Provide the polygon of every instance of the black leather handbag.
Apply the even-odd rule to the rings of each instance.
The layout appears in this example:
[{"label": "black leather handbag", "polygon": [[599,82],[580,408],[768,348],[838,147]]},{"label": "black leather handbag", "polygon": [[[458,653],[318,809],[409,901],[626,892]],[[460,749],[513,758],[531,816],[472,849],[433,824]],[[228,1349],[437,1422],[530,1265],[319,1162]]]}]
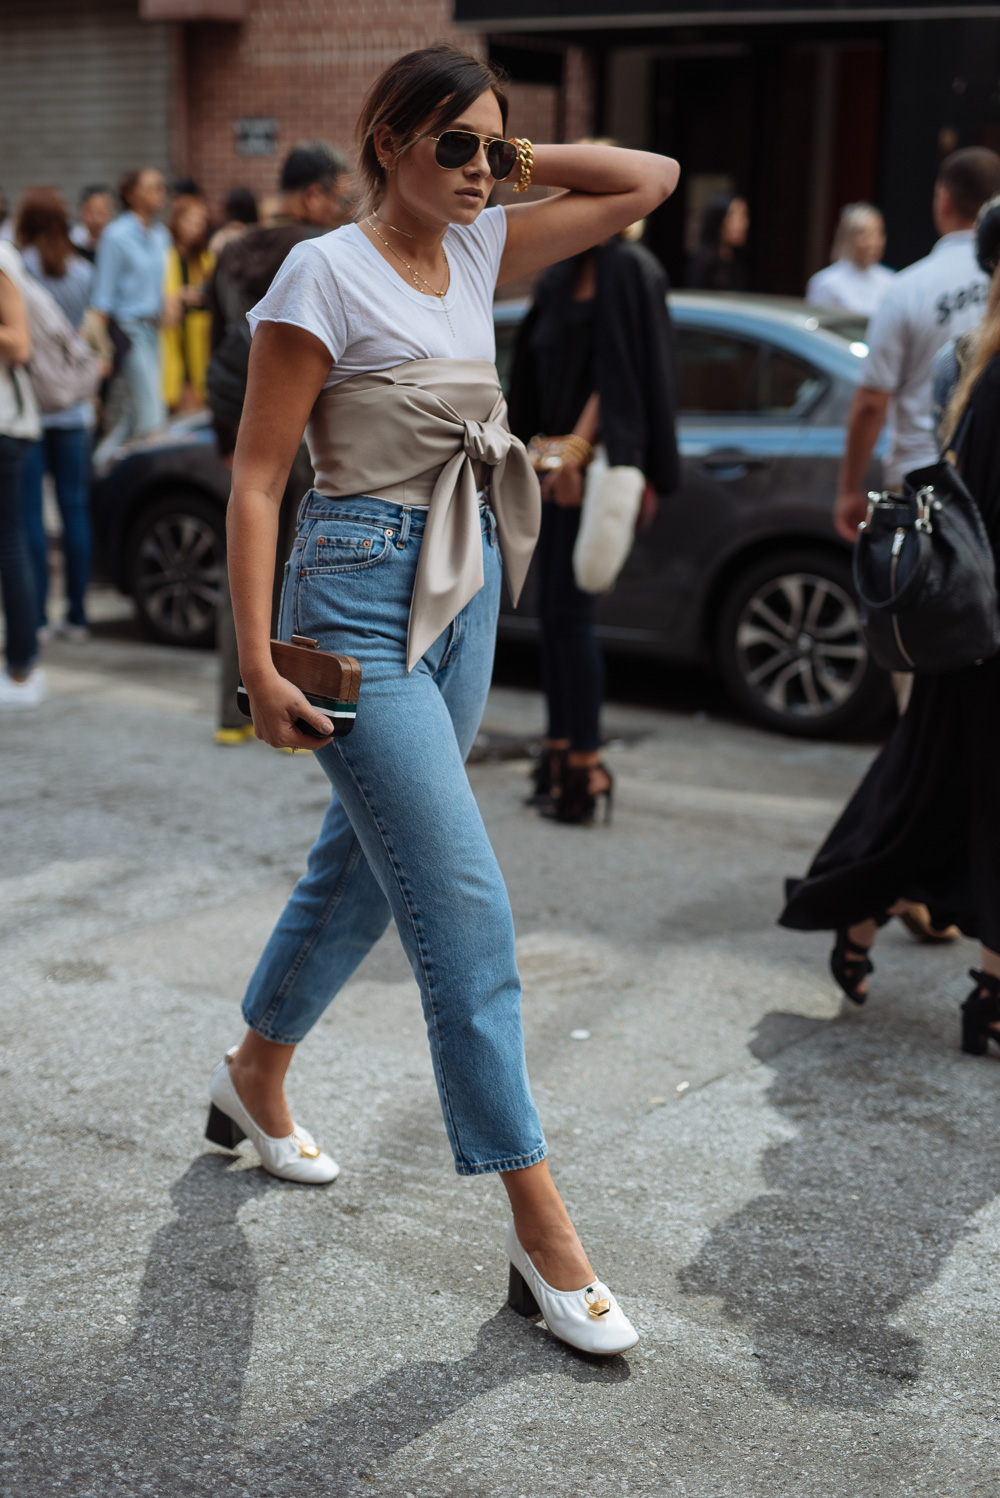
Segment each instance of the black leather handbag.
[{"label": "black leather handbag", "polygon": [[893,671],[936,675],[976,664],[1000,652],[1000,620],[996,584],[996,562],[976,502],[952,464],[945,459],[905,475],[903,495],[870,493],[866,520],[861,524],[853,561],[853,572],[863,629],[871,655],[879,665]]}]

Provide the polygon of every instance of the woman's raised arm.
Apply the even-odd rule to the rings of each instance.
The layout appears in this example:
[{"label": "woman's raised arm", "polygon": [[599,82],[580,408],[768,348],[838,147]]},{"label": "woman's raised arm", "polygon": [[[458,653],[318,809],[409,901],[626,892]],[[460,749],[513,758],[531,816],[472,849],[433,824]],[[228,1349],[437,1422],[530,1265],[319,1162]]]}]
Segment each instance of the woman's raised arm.
[{"label": "woman's raised arm", "polygon": [[603,145],[535,145],[532,184],[567,190],[544,201],[507,205],[507,238],[498,279],[500,283],[518,278],[565,259],[604,240],[647,215],[673,193],[681,172],[677,161],[659,154]]}]

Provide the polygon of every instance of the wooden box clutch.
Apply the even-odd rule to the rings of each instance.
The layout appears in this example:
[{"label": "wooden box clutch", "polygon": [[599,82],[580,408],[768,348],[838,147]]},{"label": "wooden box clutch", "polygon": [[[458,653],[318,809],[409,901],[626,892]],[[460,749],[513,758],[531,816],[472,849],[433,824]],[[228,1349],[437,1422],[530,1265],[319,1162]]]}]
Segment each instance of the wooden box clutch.
[{"label": "wooden box clutch", "polygon": [[[351,731],[356,715],[362,673],[360,664],[356,658],[321,650],[316,640],[294,634],[290,643],[271,639],[272,661],[279,674],[301,690],[311,704],[325,713],[333,721],[335,737],[343,737]],[[244,716],[251,717],[249,698],[241,680],[237,690],[237,705]],[[301,731],[321,737],[300,718],[295,724]]]}]

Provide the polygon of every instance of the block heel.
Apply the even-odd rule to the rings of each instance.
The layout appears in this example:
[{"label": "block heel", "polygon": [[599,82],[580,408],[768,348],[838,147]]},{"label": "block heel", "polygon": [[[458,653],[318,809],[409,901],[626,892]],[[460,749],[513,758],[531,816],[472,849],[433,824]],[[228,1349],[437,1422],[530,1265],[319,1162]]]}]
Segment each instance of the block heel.
[{"label": "block heel", "polygon": [[280,1178],[315,1185],[328,1184],[340,1173],[337,1163],[321,1150],[309,1132],[295,1125],[290,1135],[279,1137],[268,1136],[259,1126],[245,1107],[233,1083],[229,1070],[235,1047],[214,1070],[209,1086],[210,1108],[204,1137],[222,1149],[235,1150],[242,1139],[248,1139],[256,1149],[263,1169]]},{"label": "block heel", "polygon": [[541,1315],[540,1307],[522,1275],[515,1266],[511,1263],[509,1276],[508,1303],[515,1312],[527,1318]]},{"label": "block heel", "polygon": [[520,1243],[512,1220],[508,1227],[506,1245],[510,1268],[508,1302],[514,1311],[527,1319],[540,1314],[552,1335],[583,1352],[604,1356],[613,1356],[627,1351],[639,1341],[638,1335],[608,1287],[596,1279],[582,1289],[567,1291],[557,1290],[545,1281]]},{"label": "block heel", "polygon": [[235,1150],[239,1143],[247,1137],[239,1125],[213,1103],[211,1103],[205,1130],[205,1138],[223,1149]]}]

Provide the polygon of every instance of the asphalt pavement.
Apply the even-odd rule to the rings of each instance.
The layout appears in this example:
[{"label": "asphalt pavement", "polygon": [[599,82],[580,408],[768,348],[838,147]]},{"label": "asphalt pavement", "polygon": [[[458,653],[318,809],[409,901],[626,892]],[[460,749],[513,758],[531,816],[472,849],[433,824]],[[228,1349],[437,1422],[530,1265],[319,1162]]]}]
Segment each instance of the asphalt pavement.
[{"label": "asphalt pavement", "polygon": [[2,1057],[0,1492],[7,1498],[549,1498],[863,1498],[1000,1495],[1000,1119],[998,1063],[959,1054],[957,1012],[975,947],[921,948],[895,922],[881,937],[870,1005],[846,1013],[826,969],[827,937],[776,928],[783,877],[799,873],[872,753],[871,746],[807,744],[678,705],[613,703],[606,718],[617,793],[611,827],[557,828],[525,808],[525,747],[543,726],[538,694],[510,684],[495,689],[470,774],[508,882],[518,927],[529,1063],[556,1175],[595,1263],[643,1334],[634,1352],[606,1362],[579,1356],[505,1307],[504,1193],[494,1180],[454,1176],[434,1089],[416,987],[391,930],[299,1051],[289,1082],[294,1113],[341,1162],[342,1177],[324,1190],[287,1185],[203,1141],[208,1073],[238,1035],[242,987],[302,863],[326,801],[326,780],[310,757],[212,743],[213,657],[151,646],[109,623],[91,643],[48,648],[53,695],[41,710],[0,717]]}]

